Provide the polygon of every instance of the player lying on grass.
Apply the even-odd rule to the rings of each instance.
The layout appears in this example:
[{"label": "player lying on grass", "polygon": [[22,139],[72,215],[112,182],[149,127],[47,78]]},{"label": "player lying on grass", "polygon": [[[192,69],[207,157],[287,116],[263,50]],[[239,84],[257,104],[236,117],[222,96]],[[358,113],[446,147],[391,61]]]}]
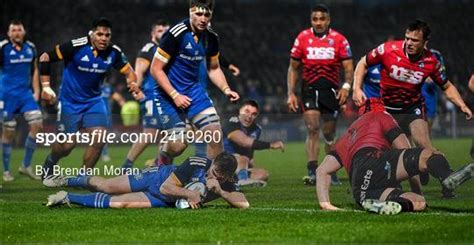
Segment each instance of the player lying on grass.
[{"label": "player lying on grass", "polygon": [[[365,101],[359,111],[360,117],[353,123],[342,137],[338,140],[317,170],[317,197],[322,210],[336,210],[340,209],[331,204],[329,196],[329,190],[331,179],[331,174],[344,167],[348,173],[355,201],[366,210],[383,214],[395,214],[401,211],[409,212],[416,211],[423,211],[426,207],[426,202],[421,192],[421,187],[417,175],[427,172],[440,181],[445,188],[452,190],[467,180],[471,178],[474,173],[474,162],[453,173],[445,156],[440,152],[419,148],[411,148],[407,137],[402,131],[392,116],[385,111],[383,102],[379,99],[372,98]],[[400,182],[411,178],[413,181],[412,192],[402,192]]]},{"label": "player lying on grass", "polygon": [[282,141],[267,142],[259,140],[262,130],[261,126],[256,122],[259,112],[259,107],[257,102],[252,100],[248,100],[243,102],[239,110],[239,115],[231,117],[225,122],[223,127],[224,137],[224,150],[231,153],[236,157],[238,164],[236,172],[239,180],[238,182],[239,186],[265,186],[268,178],[268,170],[261,168],[255,168],[253,155],[255,150],[274,149],[279,149],[283,151],[284,145]]},{"label": "player lying on grass", "polygon": [[[249,204],[244,194],[240,192],[235,183],[235,172],[237,165],[235,157],[228,153],[222,152],[212,162],[205,158],[191,157],[179,166],[169,165],[145,169],[136,175],[124,175],[109,179],[96,176],[83,176],[60,178],[55,179],[56,186],[82,187],[96,192],[89,194],[78,194],[61,191],[48,197],[47,206],[54,206],[72,203],[87,207],[100,208],[140,208],[163,207],[174,207],[175,200],[186,199],[191,208],[198,208],[202,204],[221,197],[233,207],[240,208],[248,208]],[[200,192],[183,188],[189,183],[198,181],[205,184],[209,193],[205,196],[201,196]]]}]

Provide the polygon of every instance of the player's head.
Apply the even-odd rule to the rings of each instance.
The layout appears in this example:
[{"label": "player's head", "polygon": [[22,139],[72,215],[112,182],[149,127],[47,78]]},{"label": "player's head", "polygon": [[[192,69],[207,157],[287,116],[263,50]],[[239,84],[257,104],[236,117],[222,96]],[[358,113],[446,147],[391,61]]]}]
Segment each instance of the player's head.
[{"label": "player's head", "polygon": [[317,4],[311,11],[311,23],[313,28],[317,35],[318,34],[322,34],[326,33],[329,28],[330,22],[330,15],[329,8],[324,4]]},{"label": "player's head", "polygon": [[21,21],[17,20],[12,20],[9,25],[9,26],[7,34],[10,40],[15,43],[19,43],[19,44],[23,43],[26,33],[26,32],[23,25]]},{"label": "player's head", "polygon": [[109,46],[112,34],[112,27],[111,22],[107,19],[103,17],[102,17],[93,21],[90,36],[92,44],[96,49],[100,50],[104,50]]},{"label": "player's head", "polygon": [[208,173],[208,178],[213,178],[218,180],[219,182],[232,181],[235,172],[237,168],[237,161],[235,157],[231,154],[227,152],[222,152],[215,158]]},{"label": "player's head", "polygon": [[431,30],[427,22],[417,19],[408,25],[405,34],[405,50],[408,55],[417,55],[421,54],[425,47],[427,42],[429,39],[431,34]]},{"label": "player's head", "polygon": [[190,21],[194,31],[199,32],[204,31],[208,26],[212,17],[213,10],[214,6],[214,0],[190,0],[189,3]]},{"label": "player's head", "polygon": [[359,116],[361,116],[366,113],[369,112],[379,111],[381,112],[385,111],[384,103],[383,103],[382,99],[378,98],[370,98],[365,100],[363,105],[360,107],[358,112]]},{"label": "player's head", "polygon": [[151,30],[151,34],[152,40],[158,43],[161,39],[164,33],[169,29],[169,25],[168,22],[162,19],[160,19],[153,23]]},{"label": "player's head", "polygon": [[257,102],[253,100],[247,100],[242,103],[242,104],[239,110],[239,120],[244,127],[250,127],[255,121],[259,113],[259,106]]}]

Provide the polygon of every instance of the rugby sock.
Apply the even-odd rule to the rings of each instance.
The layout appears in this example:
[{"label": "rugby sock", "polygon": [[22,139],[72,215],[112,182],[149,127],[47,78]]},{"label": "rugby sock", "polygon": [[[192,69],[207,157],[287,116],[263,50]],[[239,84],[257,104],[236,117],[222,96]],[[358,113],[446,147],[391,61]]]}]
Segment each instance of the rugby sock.
[{"label": "rugby sock", "polygon": [[196,151],[195,155],[199,157],[201,157],[206,158],[207,156],[207,144],[203,142],[199,143],[194,143]]},{"label": "rugby sock", "polygon": [[427,167],[428,171],[432,176],[436,178],[441,182],[445,179],[453,172],[451,169],[447,160],[443,155],[439,154],[434,154],[428,158],[427,163]]},{"label": "rugby sock", "polygon": [[68,200],[72,203],[87,207],[98,208],[109,208],[110,203],[111,195],[99,192],[95,192],[97,193],[85,194],[80,194],[68,193],[67,196]]},{"label": "rugby sock", "polygon": [[132,161],[127,158],[122,166],[122,168],[127,169],[132,168],[133,166],[133,161]]},{"label": "rugby sock", "polygon": [[101,154],[101,156],[107,156],[109,153],[108,148],[108,144],[105,144],[103,147]]},{"label": "rugby sock", "polygon": [[8,143],[4,143],[2,144],[3,150],[3,162],[4,172],[9,171],[10,160],[12,149],[12,145]]},{"label": "rugby sock", "polygon": [[316,171],[318,164],[317,166],[317,161],[309,161],[307,164],[308,176],[314,176],[316,175]]},{"label": "rugby sock", "polygon": [[48,176],[52,175],[53,171],[53,168],[59,160],[58,158],[52,156],[52,154],[49,154],[46,159],[43,165],[43,175],[42,173],[43,178],[47,176]]},{"label": "rugby sock", "polygon": [[66,185],[69,187],[78,187],[87,188],[89,185],[89,180],[91,176],[81,175],[77,175],[79,176],[72,177],[68,177],[66,180]]},{"label": "rugby sock", "polygon": [[238,179],[240,180],[244,180],[248,179],[249,175],[248,170],[246,169],[241,169],[237,174]]},{"label": "rugby sock", "polygon": [[35,139],[30,136],[29,135],[26,139],[25,144],[25,153],[23,162],[23,166],[26,168],[30,166],[31,164],[32,157],[36,148],[36,143]]}]

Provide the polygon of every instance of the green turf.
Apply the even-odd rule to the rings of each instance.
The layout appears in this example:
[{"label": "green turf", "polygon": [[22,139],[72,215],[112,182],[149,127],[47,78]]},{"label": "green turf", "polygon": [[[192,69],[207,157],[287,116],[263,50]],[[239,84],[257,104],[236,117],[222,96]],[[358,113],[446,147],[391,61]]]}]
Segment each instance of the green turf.
[{"label": "green turf", "polygon": [[[301,178],[305,171],[305,157],[303,144],[292,143],[287,146],[284,153],[273,151],[263,151],[256,154],[256,164],[270,170],[270,179],[266,188],[250,188],[244,189],[252,208],[247,210],[230,209],[221,201],[211,203],[201,210],[151,209],[141,210],[107,210],[72,207],[48,208],[42,205],[48,195],[59,190],[45,188],[37,181],[32,181],[15,173],[23,153],[19,150],[14,150],[12,160],[16,181],[3,184],[3,188],[0,192],[0,222],[1,236],[0,243],[15,242],[157,242],[246,243],[250,242],[263,243],[293,243],[389,242],[406,243],[433,242],[450,243],[457,242],[474,243],[474,181],[468,182],[458,190],[458,198],[451,200],[440,200],[439,185],[432,180],[425,190],[429,208],[426,212],[415,214],[402,214],[388,217],[375,215],[357,211],[350,194],[346,174],[341,170],[339,174],[343,181],[343,185],[331,189],[331,197],[334,204],[347,209],[343,212],[320,212],[316,204],[314,187],[302,186]],[[434,145],[445,152],[452,165],[456,168],[470,160],[469,154],[470,140],[437,140]],[[62,166],[80,166],[82,149],[78,149],[72,153],[70,157],[61,161]],[[124,147],[115,147],[110,150],[115,165],[120,165],[128,149]],[[35,162],[41,162],[49,151],[41,148],[34,157]],[[138,166],[143,166],[144,160],[154,155],[153,149],[149,148],[140,159]]]}]

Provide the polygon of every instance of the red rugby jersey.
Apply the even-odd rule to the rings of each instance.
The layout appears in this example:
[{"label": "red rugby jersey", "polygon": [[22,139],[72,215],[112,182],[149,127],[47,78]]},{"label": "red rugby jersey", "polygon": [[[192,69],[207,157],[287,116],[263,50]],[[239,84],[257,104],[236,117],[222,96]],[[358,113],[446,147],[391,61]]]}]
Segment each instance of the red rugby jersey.
[{"label": "red rugby jersey", "polygon": [[352,58],[352,53],[347,39],[341,34],[334,30],[330,29],[327,34],[322,37],[318,37],[313,33],[313,29],[309,28],[301,32],[295,40],[294,44],[291,50],[291,56],[293,59],[300,60],[303,64],[303,73],[302,77],[304,85],[315,83],[322,78],[329,80],[335,89],[339,87],[339,76],[341,64],[343,60]]},{"label": "red rugby jersey", "polygon": [[424,81],[429,77],[441,88],[446,84],[447,79],[443,77],[441,72],[442,66],[431,51],[425,49],[421,58],[416,61],[410,61],[404,50],[405,41],[390,41],[379,46],[366,55],[366,59],[368,66],[382,64],[381,79],[380,85],[382,98],[387,108],[402,109],[407,107],[415,103],[422,102],[421,88]]}]

